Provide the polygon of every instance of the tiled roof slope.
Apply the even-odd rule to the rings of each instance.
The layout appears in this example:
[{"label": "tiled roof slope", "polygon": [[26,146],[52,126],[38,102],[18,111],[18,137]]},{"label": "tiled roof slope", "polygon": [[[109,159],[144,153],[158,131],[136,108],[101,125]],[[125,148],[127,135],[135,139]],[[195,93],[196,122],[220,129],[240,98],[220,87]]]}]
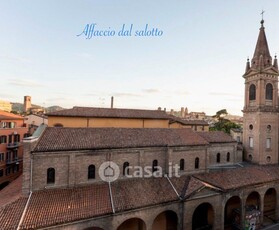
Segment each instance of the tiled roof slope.
[{"label": "tiled roof slope", "polygon": [[170,120],[170,124],[171,123],[177,122],[184,125],[204,125],[208,126],[209,125],[206,121],[202,120],[189,120],[183,119],[179,117],[177,117],[173,115],[169,115]]},{"label": "tiled roof slope", "polygon": [[6,187],[0,191],[0,207],[2,207],[8,203],[10,203],[16,200],[21,196],[22,180],[22,175],[21,175],[10,184]]},{"label": "tiled roof slope", "polygon": [[0,229],[7,230],[16,230],[20,221],[21,217],[25,207],[26,201],[27,203],[27,198],[19,198],[14,202],[7,205],[2,208],[0,208]]},{"label": "tiled roof slope", "polygon": [[68,109],[57,111],[50,113],[46,114],[49,116],[56,116],[77,117],[91,117],[112,118],[137,118],[156,119],[169,119],[168,113],[167,115],[165,111],[157,110],[150,110],[130,109],[110,108],[106,108],[84,107],[73,107],[72,109]]},{"label": "tiled roof slope", "polygon": [[179,200],[179,199],[168,180],[164,177],[160,178],[144,178],[121,180],[111,183],[112,189],[113,199],[115,207],[115,211],[119,212],[132,209],[164,203],[172,201]]},{"label": "tiled roof slope", "polygon": [[[94,184],[72,188],[59,188],[33,192],[22,223],[19,229],[35,229],[53,226],[96,217],[105,215],[109,215],[113,213],[109,192],[109,187],[107,183],[96,183]],[[186,199],[190,196],[209,184],[209,187],[213,186],[219,188],[224,191],[274,181],[279,181],[279,166],[259,166],[251,165],[241,168],[224,171],[190,175],[184,175],[178,178],[170,178],[172,184],[181,197]],[[111,183],[112,198],[116,213],[119,212],[180,200],[171,185],[166,178],[136,178],[116,181]],[[28,198],[22,197],[0,208],[0,229],[16,229],[18,225]]]},{"label": "tiled roof slope", "polygon": [[112,213],[111,202],[110,204],[109,188],[107,183],[101,183],[88,186],[74,188],[60,189],[47,190],[35,192],[33,193],[23,222],[20,229],[44,228],[45,227],[85,219]]},{"label": "tiled roof slope", "polygon": [[220,131],[212,131],[208,132],[198,132],[198,134],[210,143],[223,143],[236,142],[230,135],[225,133],[226,132]]},{"label": "tiled roof slope", "polygon": [[22,120],[25,118],[23,117],[22,116],[11,113],[1,110],[0,111],[0,119],[5,120]]},{"label": "tiled roof slope", "polygon": [[173,184],[181,198],[186,198],[190,196],[190,195],[204,187],[205,187],[204,183],[203,183],[199,180],[195,178],[190,175],[182,175],[179,177],[174,177],[170,178],[172,184]]},{"label": "tiled roof slope", "polygon": [[34,150],[34,152],[67,150],[75,150],[115,148],[144,147],[167,146],[203,145],[207,145],[209,143],[196,133],[190,129],[175,129],[153,128],[144,129],[140,128],[73,128],[47,127],[41,137]]},{"label": "tiled roof slope", "polygon": [[237,188],[254,185],[274,181],[279,180],[279,165],[273,166],[248,166],[241,168],[227,170],[207,173],[194,175],[193,176],[202,181],[206,182],[223,190],[237,189]]}]

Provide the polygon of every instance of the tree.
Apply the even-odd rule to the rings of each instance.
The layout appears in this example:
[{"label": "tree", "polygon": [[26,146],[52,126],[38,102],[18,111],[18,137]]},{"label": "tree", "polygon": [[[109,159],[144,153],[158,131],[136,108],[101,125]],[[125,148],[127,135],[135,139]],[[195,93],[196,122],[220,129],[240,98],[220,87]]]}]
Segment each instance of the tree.
[{"label": "tree", "polygon": [[227,114],[228,114],[226,109],[223,109],[216,112],[216,115],[212,116],[218,120],[214,125],[213,127],[210,127],[210,131],[223,131],[229,134],[231,129],[234,128],[241,128],[241,126],[229,120],[224,118]]}]

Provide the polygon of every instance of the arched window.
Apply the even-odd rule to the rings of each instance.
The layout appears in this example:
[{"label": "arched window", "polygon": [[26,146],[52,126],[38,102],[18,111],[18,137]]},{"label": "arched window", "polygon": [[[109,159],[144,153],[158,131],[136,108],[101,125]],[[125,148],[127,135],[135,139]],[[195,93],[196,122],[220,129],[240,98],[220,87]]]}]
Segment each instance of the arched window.
[{"label": "arched window", "polygon": [[51,184],[55,183],[55,169],[53,168],[48,168],[47,171],[47,184]]},{"label": "arched window", "polygon": [[123,176],[129,175],[129,168],[126,167],[129,167],[129,162],[124,162],[123,167]]},{"label": "arched window", "polygon": [[88,179],[95,179],[95,165],[89,165],[88,168]]},{"label": "arched window", "polygon": [[256,86],[253,84],[251,84],[249,88],[249,100],[256,100]]},{"label": "arched window", "polygon": [[157,165],[158,167],[158,161],[157,160],[153,160],[152,167],[152,172],[156,172],[158,170]]},{"label": "arched window", "polygon": [[180,162],[180,170],[183,171],[184,169],[185,164],[185,160],[183,159],[181,159]]},{"label": "arched window", "polygon": [[273,87],[271,83],[268,83],[266,86],[266,100],[273,100]]},{"label": "arched window", "polygon": [[217,153],[216,160],[217,163],[220,163],[220,153]]},{"label": "arched window", "polygon": [[195,158],[195,169],[198,169],[199,167],[199,158],[197,158],[199,157]]},{"label": "arched window", "polygon": [[230,162],[230,152],[228,152],[227,155],[227,162]]}]

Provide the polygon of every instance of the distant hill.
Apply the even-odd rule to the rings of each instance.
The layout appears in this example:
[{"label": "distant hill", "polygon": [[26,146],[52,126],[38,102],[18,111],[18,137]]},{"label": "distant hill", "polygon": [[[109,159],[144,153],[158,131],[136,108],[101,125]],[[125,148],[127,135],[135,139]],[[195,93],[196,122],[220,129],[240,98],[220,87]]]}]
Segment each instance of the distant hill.
[{"label": "distant hill", "polygon": [[21,103],[15,103],[11,102],[12,106],[12,111],[14,111],[18,113],[23,113],[23,104]]},{"label": "distant hill", "polygon": [[61,110],[64,110],[64,108],[59,106],[49,106],[51,107],[46,107],[45,109],[47,114],[48,113],[53,112]]},{"label": "distant hill", "polygon": [[[56,106],[45,107],[45,108],[44,107],[33,104],[30,106],[34,107],[38,107],[43,108],[45,109],[45,112],[48,113],[57,111],[62,110],[65,108],[58,106],[54,105]],[[21,103],[11,102],[12,106],[12,111],[16,112],[20,114],[23,113],[23,107],[24,107],[23,103]]]}]

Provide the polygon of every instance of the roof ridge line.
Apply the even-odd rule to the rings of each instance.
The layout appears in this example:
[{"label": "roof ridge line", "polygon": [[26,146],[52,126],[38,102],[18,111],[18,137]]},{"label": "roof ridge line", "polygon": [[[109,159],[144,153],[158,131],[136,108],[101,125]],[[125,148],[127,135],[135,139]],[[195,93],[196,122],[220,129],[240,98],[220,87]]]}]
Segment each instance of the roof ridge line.
[{"label": "roof ridge line", "polygon": [[31,199],[32,193],[32,192],[31,190],[28,198],[28,199],[26,203],[22,214],[18,225],[17,228],[17,230],[19,230],[24,218],[28,207]]},{"label": "roof ridge line", "polygon": [[181,197],[178,193],[176,189],[170,180],[170,179],[166,173],[165,175],[165,179],[166,177],[168,181],[172,187],[174,191],[178,197],[180,200],[181,198]]},{"label": "roof ridge line", "polygon": [[114,204],[112,193],[111,184],[110,180],[108,183],[109,187],[109,192],[111,204],[113,213],[115,213],[115,209]]}]

